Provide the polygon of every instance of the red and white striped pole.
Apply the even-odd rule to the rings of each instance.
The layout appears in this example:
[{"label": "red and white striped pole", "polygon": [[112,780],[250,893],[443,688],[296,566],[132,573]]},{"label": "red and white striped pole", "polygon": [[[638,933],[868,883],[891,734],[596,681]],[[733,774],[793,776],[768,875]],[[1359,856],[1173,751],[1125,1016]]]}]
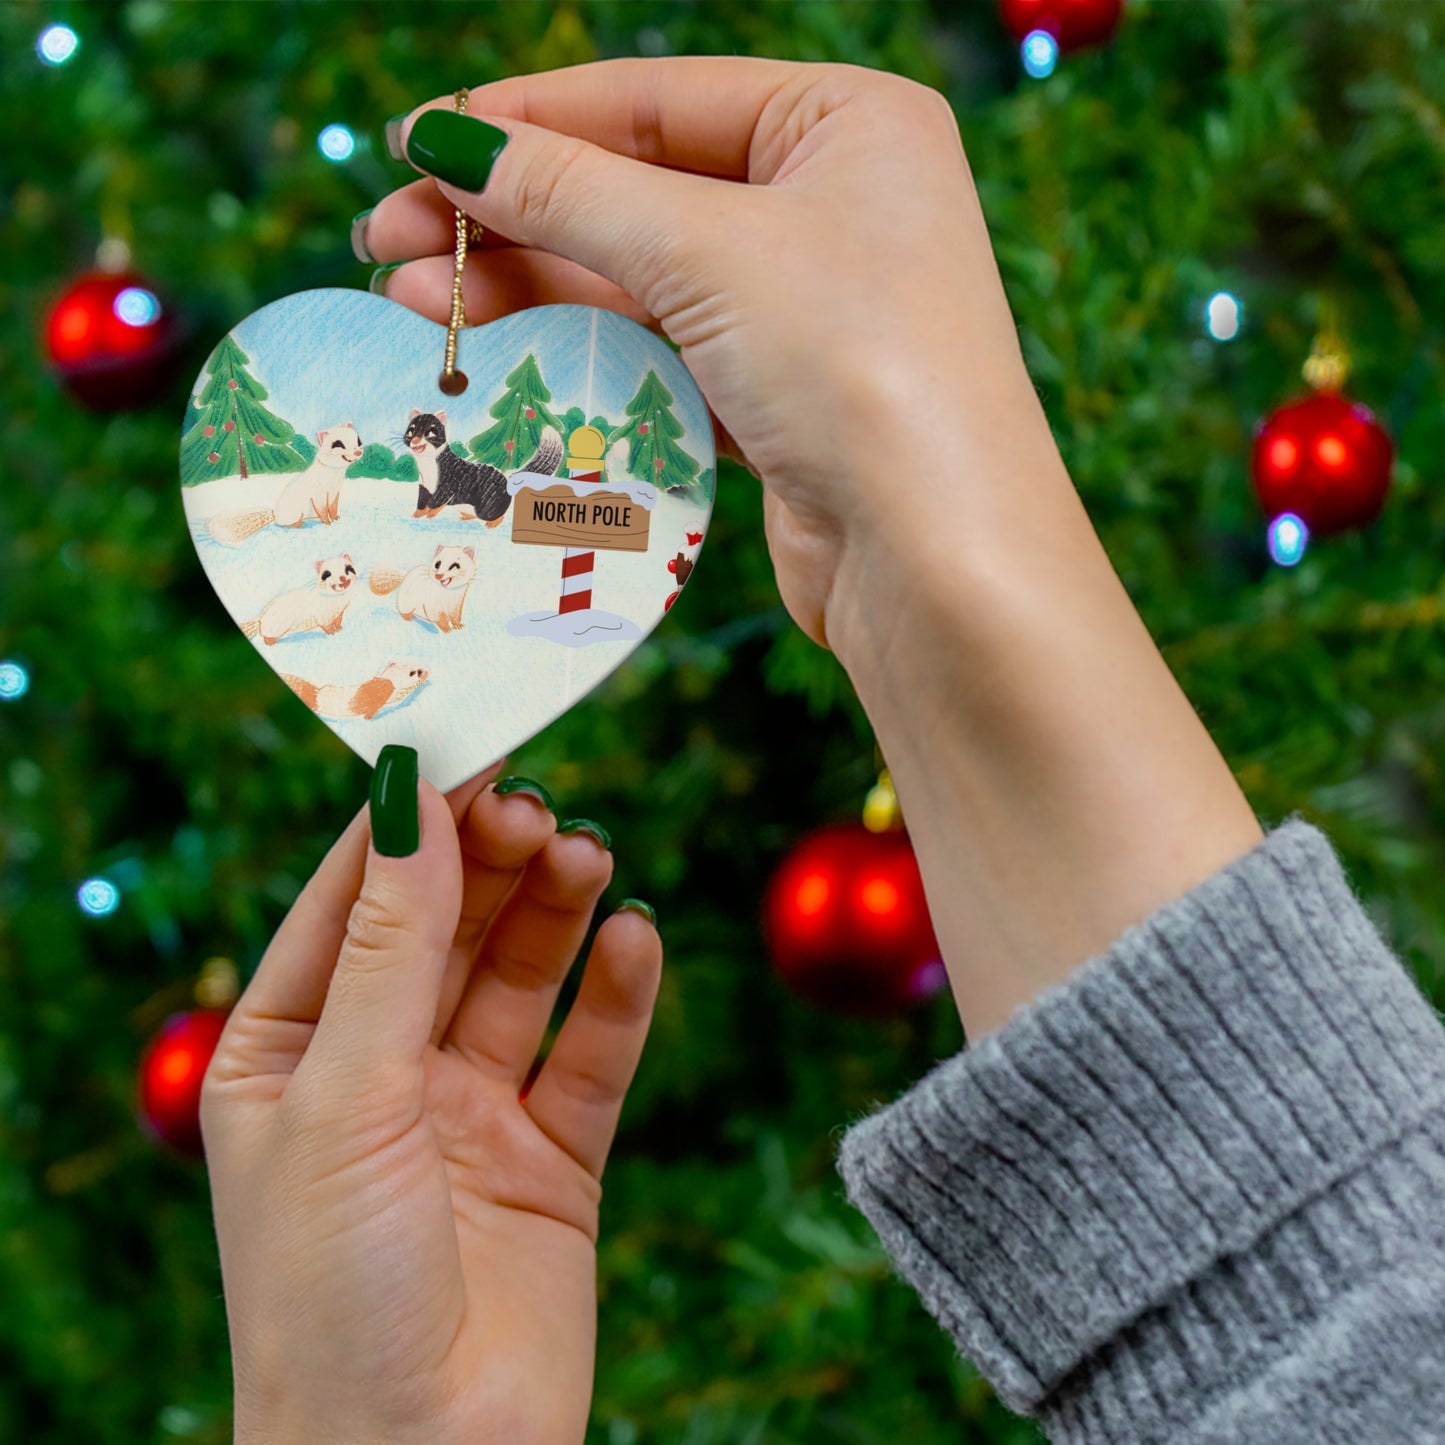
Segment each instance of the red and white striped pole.
[{"label": "red and white striped pole", "polygon": [[[561,569],[561,589],[558,612],[562,614],[591,609],[595,550],[591,548],[568,547],[563,550]],[[603,456],[607,441],[599,429],[587,426],[576,428],[568,439],[567,452],[568,475],[571,480],[592,483],[603,481]]]}]

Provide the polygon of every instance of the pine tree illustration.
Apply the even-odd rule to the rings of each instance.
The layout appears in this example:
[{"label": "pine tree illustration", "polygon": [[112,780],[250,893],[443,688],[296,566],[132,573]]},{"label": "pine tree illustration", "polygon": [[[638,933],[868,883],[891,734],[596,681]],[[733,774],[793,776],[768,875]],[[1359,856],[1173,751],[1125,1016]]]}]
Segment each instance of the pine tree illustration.
[{"label": "pine tree illustration", "polygon": [[553,396],[543,382],[535,355],[531,353],[504,379],[507,390],[489,410],[489,415],[496,419],[495,425],[471,439],[468,446],[474,459],[507,470],[515,470],[533,455],[543,428],[550,426],[561,432],[562,424],[548,406]]},{"label": "pine tree illustration", "polygon": [[191,408],[199,414],[183,437],[180,456],[183,484],[192,485],[222,477],[282,473],[303,470],[307,461],[291,444],[296,435],[294,428],[262,406],[269,392],[246,370],[251,361],[229,333],[224,336],[207,363],[209,379]]},{"label": "pine tree illustration", "polygon": [[686,429],[670,410],[674,398],[653,370],[649,370],[635,396],[624,408],[628,421],[610,435],[609,446],[625,439],[629,447],[629,473],[639,480],[649,482],[663,489],[694,490],[701,464],[678,444]]}]

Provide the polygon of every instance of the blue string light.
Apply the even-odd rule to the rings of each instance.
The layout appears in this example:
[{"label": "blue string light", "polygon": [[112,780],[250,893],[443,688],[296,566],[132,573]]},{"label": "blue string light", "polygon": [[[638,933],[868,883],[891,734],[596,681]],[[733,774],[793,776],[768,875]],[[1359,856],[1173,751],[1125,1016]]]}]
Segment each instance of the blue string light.
[{"label": "blue string light", "polygon": [[77,891],[77,901],[82,911],[92,917],[106,917],[113,913],[120,904],[121,893],[114,883],[104,877],[93,877],[85,881]]},{"label": "blue string light", "polygon": [[1021,56],[1023,67],[1028,75],[1036,79],[1047,78],[1055,71],[1059,55],[1059,45],[1054,36],[1045,30],[1039,29],[1029,33],[1021,44]]},{"label": "blue string light", "polygon": [[12,660],[0,661],[0,701],[16,701],[25,695],[30,685],[29,673],[23,665]]},{"label": "blue string light", "polygon": [[1302,518],[1293,513],[1285,512],[1273,519],[1269,526],[1267,537],[1269,554],[1275,563],[1284,567],[1292,567],[1298,564],[1306,552],[1310,532]]},{"label": "blue string light", "polygon": [[117,295],[113,304],[113,311],[117,318],[125,324],[137,328],[152,325],[161,315],[161,306],[157,297],[147,289],[136,287],[127,287]]},{"label": "blue string light", "polygon": [[356,141],[353,133],[346,125],[332,124],[325,127],[318,136],[317,144],[322,156],[334,163],[341,163],[351,158],[356,148]]},{"label": "blue string light", "polygon": [[73,58],[79,47],[79,38],[74,30],[63,24],[55,24],[46,28],[40,35],[36,43],[36,50],[39,57],[45,64],[55,67],[63,65]]},{"label": "blue string light", "polygon": [[1205,326],[1208,333],[1215,341],[1224,342],[1234,339],[1239,333],[1243,323],[1243,307],[1236,297],[1224,290],[1213,295],[1205,306]]}]

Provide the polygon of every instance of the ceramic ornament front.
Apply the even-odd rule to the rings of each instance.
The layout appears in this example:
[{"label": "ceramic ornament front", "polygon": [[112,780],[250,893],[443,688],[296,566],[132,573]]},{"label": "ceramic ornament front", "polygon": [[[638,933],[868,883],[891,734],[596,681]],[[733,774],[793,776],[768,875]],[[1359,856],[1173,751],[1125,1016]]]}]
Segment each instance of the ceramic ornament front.
[{"label": "ceramic ornament front", "polygon": [[546,726],[610,674],[656,626],[690,575],[711,515],[716,463],[708,411],[694,381],[667,345],[630,320],[580,305],[539,307],[458,333],[457,366],[469,382],[458,396],[439,388],[446,329],[371,293],[337,289],[290,295],[249,316],[222,339],[194,386],[181,443],[181,496],[201,563],[232,617],[292,691],[368,763],[390,742],[417,748],[422,775],[443,791],[467,779]]}]

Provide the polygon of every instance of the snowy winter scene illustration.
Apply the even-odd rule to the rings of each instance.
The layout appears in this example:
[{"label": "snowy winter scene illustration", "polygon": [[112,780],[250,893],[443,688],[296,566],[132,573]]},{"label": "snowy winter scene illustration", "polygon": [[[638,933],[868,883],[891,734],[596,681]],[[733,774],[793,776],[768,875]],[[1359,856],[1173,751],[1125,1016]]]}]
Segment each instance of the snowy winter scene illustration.
[{"label": "snowy winter scene illustration", "polygon": [[228,612],[290,689],[368,763],[390,742],[417,747],[423,775],[441,789],[456,785],[535,733],[605,679],[663,618],[695,564],[713,505],[715,460],[710,420],[695,383],[666,344],[625,318],[581,306],[542,306],[458,334],[458,366],[470,383],[461,395],[444,396],[438,385],[445,329],[369,292],[326,290],[291,295],[253,314],[222,338],[194,386],[180,452],[183,503],[200,561]]}]

